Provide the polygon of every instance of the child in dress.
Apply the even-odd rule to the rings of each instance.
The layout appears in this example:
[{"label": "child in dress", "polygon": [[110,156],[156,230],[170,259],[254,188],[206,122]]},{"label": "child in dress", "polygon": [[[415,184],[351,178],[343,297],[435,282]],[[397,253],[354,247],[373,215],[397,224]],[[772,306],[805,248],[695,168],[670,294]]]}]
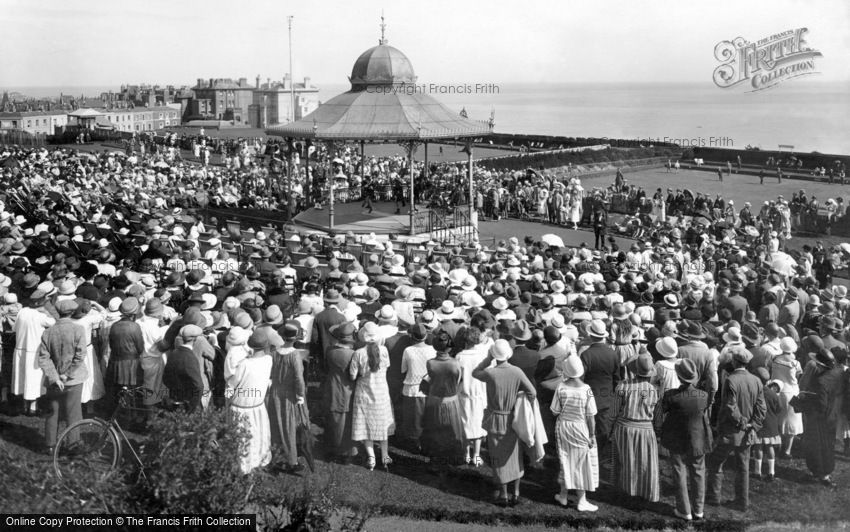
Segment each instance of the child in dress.
[{"label": "child in dress", "polygon": [[[764,395],[766,406],[766,413],[762,428],[757,432],[758,442],[753,446],[754,474],[759,479],[763,478],[768,482],[772,482],[775,477],[775,451],[774,446],[781,444],[779,424],[782,411],[782,407],[779,396],[784,384],[778,380],[768,380],[769,376],[766,368],[760,367],[757,371],[757,376],[765,383],[764,390]],[[767,466],[767,477],[762,476],[763,455]]]}]

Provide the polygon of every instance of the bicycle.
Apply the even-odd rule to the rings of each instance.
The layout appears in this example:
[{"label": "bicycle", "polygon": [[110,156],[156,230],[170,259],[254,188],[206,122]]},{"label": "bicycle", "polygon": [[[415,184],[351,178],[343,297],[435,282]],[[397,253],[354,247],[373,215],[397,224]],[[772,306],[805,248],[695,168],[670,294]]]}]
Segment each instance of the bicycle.
[{"label": "bicycle", "polygon": [[[144,464],[118,421],[121,411],[138,412],[146,412],[146,410],[130,404],[130,398],[142,398],[146,392],[143,387],[129,388],[125,386],[118,393],[118,404],[109,419],[93,418],[83,419],[68,426],[58,438],[53,455],[53,466],[58,479],[69,478],[75,475],[85,475],[94,474],[98,480],[102,480],[119,468],[123,454],[123,441],[127,444],[139,468],[139,477],[145,480]],[[171,410],[185,405],[181,402],[171,402]]]}]

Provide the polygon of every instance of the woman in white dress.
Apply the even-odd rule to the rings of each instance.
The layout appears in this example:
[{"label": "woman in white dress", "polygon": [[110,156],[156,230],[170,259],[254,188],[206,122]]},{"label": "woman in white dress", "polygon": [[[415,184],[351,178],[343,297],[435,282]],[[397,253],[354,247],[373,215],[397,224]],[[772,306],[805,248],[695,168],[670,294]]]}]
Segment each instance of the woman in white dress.
[{"label": "woman in white dress", "polygon": [[388,438],[395,433],[395,424],[386,375],[390,362],[387,348],[383,345],[383,338],[377,325],[373,322],[366,322],[360,331],[359,338],[366,345],[355,351],[350,366],[351,379],[356,380],[353,402],[351,428],[353,441],[363,442],[367,456],[367,466],[371,471],[376,465],[374,444],[378,443],[381,449],[382,463],[385,469],[392,463],[388,450]]},{"label": "woman in white dress", "polygon": [[104,319],[104,313],[105,309],[96,303],[80,297],[77,309],[72,316],[72,321],[82,326],[85,332],[86,354],[84,362],[88,374],[82,386],[81,402],[85,409],[89,409],[88,402],[96,401],[105,395],[105,388],[99,364],[95,363],[95,356],[92,341],[92,330],[99,328]]},{"label": "woman in white dress", "polygon": [[39,367],[37,354],[44,330],[53,325],[55,321],[44,309],[46,294],[40,290],[36,290],[31,297],[30,303],[20,310],[14,328],[16,340],[15,350],[13,355],[12,382],[12,395],[22,395],[24,400],[28,405],[27,413],[34,416],[37,411],[36,401],[43,393],[42,383],[43,377],[43,370]]},{"label": "woman in white dress", "polygon": [[466,451],[465,462],[479,468],[483,463],[480,454],[482,439],[488,434],[482,427],[484,412],[487,404],[486,383],[477,379],[472,378],[472,371],[486,358],[491,339],[482,337],[481,331],[477,328],[471,327],[466,330],[466,348],[456,355],[456,359],[461,370],[460,399],[463,429],[466,442]]},{"label": "woman in white dress", "polygon": [[559,479],[560,493],[555,495],[555,501],[564,506],[568,505],[568,490],[575,489],[578,497],[577,508],[580,512],[592,512],[599,508],[586,500],[586,492],[595,490],[599,483],[598,458],[595,437],[595,424],[594,417],[597,412],[595,401],[590,387],[581,380],[584,373],[584,368],[579,356],[569,356],[561,362],[561,370],[564,381],[557,386],[550,408],[553,414],[557,416],[556,432],[560,465]]},{"label": "woman in white dress", "polygon": [[548,219],[548,204],[549,192],[544,186],[539,186],[537,189],[537,214],[545,219]]},{"label": "woman in white dress", "polygon": [[663,198],[652,198],[652,215],[655,216],[656,221],[663,223],[666,221],[666,204]]},{"label": "woman in white dress", "polygon": [[266,466],[271,461],[271,434],[269,418],[265,404],[265,398],[271,383],[271,373],[273,361],[269,351],[283,346],[283,340],[278,334],[269,334],[267,327],[255,330],[247,342],[252,354],[239,362],[234,372],[227,381],[228,387],[233,390],[228,400],[228,416],[237,416],[248,431],[249,435],[247,454],[241,458],[240,466],[243,474],[248,474],[256,468]]},{"label": "woman in white dress", "polygon": [[582,213],[583,190],[580,185],[576,185],[571,188],[569,196],[569,215],[570,221],[573,225],[573,229],[577,229],[579,223],[581,219]]},{"label": "woman in white dress", "polygon": [[780,433],[782,441],[782,450],[780,457],[790,458],[793,441],[795,436],[803,432],[802,414],[796,411],[789,403],[792,398],[799,394],[800,390],[798,380],[802,373],[802,368],[795,356],[798,347],[791,337],[785,337],[780,340],[781,354],[772,357],[767,363],[771,380],[777,380],[783,383],[779,397],[783,411],[780,417]]}]

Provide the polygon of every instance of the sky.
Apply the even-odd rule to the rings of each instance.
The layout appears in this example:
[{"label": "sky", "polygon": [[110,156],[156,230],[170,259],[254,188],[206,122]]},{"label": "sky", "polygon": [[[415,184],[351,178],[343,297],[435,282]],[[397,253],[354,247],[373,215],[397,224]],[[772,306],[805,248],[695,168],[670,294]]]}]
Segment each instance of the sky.
[{"label": "sky", "polygon": [[386,19],[386,38],[409,57],[421,83],[584,83],[607,82],[710,83],[717,63],[712,53],[717,42],[741,36],[753,41],[790,29],[808,27],[808,44],[824,54],[817,62],[820,81],[850,81],[850,3],[846,0],[721,0],[708,2],[611,0],[462,2],[447,0],[408,2],[349,1],[221,0],[147,0],[140,2],[105,0],[0,0],[0,87],[118,86],[123,83],[194,84],[196,79],[216,77],[278,79],[289,70],[287,15],[293,15],[293,68],[296,80],[309,75],[315,84],[345,84],[357,55],[378,43],[382,8]]}]

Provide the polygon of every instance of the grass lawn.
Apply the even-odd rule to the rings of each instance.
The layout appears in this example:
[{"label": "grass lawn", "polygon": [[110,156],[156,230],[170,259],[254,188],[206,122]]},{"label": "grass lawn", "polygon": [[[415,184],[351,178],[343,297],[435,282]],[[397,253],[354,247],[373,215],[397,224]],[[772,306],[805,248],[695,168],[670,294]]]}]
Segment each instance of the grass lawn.
[{"label": "grass lawn", "polygon": [[[351,465],[328,463],[319,456],[315,474],[304,473],[300,476],[269,472],[262,472],[257,479],[271,493],[291,492],[306,484],[324,490],[334,505],[368,512],[376,530],[484,530],[478,526],[455,528],[454,524],[431,527],[434,521],[485,526],[489,529],[519,527],[523,530],[541,530],[545,528],[566,526],[591,529],[602,527],[613,529],[683,529],[687,524],[672,517],[673,496],[669,466],[662,460],[662,501],[653,504],[629,501],[605,482],[589,498],[601,508],[596,514],[580,514],[573,508],[562,508],[552,498],[557,491],[557,460],[549,458],[527,470],[522,485],[523,504],[508,510],[490,504],[492,493],[491,474],[488,467],[461,466],[453,469],[442,483],[437,473],[430,472],[426,459],[391,447],[395,462],[388,472],[381,470],[369,471],[358,461]],[[772,523],[801,523],[808,526],[832,528],[840,522],[850,521],[850,505],[846,504],[847,489],[850,484],[850,458],[838,456],[834,479],[838,487],[831,489],[808,483],[804,460],[797,458],[776,463],[778,480],[770,484],[751,478],[751,510],[745,514],[723,507],[707,506],[705,530],[738,530],[759,524],[772,531]],[[30,450],[42,440],[43,421],[37,418],[0,416],[0,446],[10,450],[16,459],[33,461],[49,470],[50,458]],[[733,481],[727,476],[724,498],[732,498]]]}]

